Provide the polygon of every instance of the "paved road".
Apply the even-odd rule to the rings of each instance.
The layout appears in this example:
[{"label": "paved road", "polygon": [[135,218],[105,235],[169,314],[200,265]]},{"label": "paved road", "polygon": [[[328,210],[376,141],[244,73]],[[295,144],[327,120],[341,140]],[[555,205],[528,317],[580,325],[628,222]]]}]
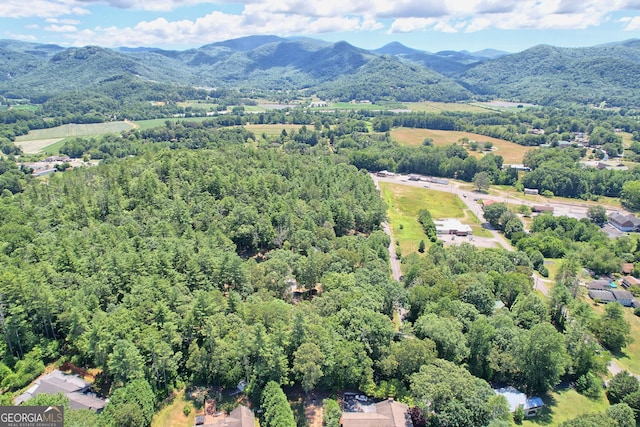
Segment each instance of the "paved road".
[{"label": "paved road", "polygon": [[[420,181],[409,181],[406,176],[382,177],[371,174],[374,182],[379,191],[379,182],[388,182],[418,187],[425,187],[434,190],[457,194],[467,207],[480,219],[484,218],[481,205],[473,200],[477,196],[472,192],[461,188],[461,184],[453,181],[446,185]],[[550,202],[546,199],[544,203],[534,203],[510,196],[490,195],[483,198],[511,204],[524,204],[530,206],[537,204],[553,205],[555,214],[582,218],[586,217],[587,210],[590,205],[580,203]],[[401,276],[400,263],[396,256],[394,242],[389,226],[386,222],[382,224],[384,230],[391,238],[389,249],[391,266],[394,279],[399,281]],[[538,273],[533,273],[534,289],[540,291],[544,296],[549,296],[550,290]],[[504,236],[491,228],[487,228],[496,240],[506,249],[513,250],[513,248]],[[616,361],[612,360],[608,366],[609,373],[613,376],[624,370]],[[623,210],[607,209],[608,214],[615,211],[620,211],[626,214]],[[632,373],[636,377],[640,380],[640,375]]]}]

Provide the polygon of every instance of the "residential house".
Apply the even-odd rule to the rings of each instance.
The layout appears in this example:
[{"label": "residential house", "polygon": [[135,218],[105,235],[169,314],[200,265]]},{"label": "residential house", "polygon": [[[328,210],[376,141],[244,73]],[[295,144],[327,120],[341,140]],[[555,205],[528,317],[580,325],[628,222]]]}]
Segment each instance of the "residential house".
[{"label": "residential house", "polygon": [[518,407],[522,407],[526,417],[531,417],[536,416],[544,405],[543,400],[539,397],[527,397],[526,394],[521,392],[513,387],[510,386],[497,389],[494,389],[494,392],[505,397],[512,413],[516,411]]},{"label": "residential house", "polygon": [[619,289],[614,289],[610,291],[614,296],[617,302],[626,307],[628,307],[632,306],[633,301],[634,297],[632,293],[628,291]]},{"label": "residential house", "polygon": [[14,404],[19,405],[40,394],[55,394],[61,392],[69,398],[71,409],[87,409],[99,412],[106,406],[106,400],[99,397],[90,390],[91,384],[78,376],[71,374],[67,374],[57,369],[43,376],[36,380],[33,385],[15,399]]},{"label": "residential house", "polygon": [[597,300],[603,303],[607,303],[616,302],[616,298],[614,294],[609,290],[589,290],[588,292],[589,296],[593,301]]},{"label": "residential house", "polygon": [[633,273],[634,267],[634,263],[622,263],[621,266],[621,272],[626,275],[630,275]]},{"label": "residential house", "polygon": [[255,418],[252,410],[245,406],[237,406],[228,416],[224,415],[218,417],[214,417],[210,415],[199,415],[195,417],[195,426],[202,427],[254,427],[255,423]]},{"label": "residential house", "polygon": [[639,218],[632,214],[624,215],[617,212],[608,215],[608,222],[619,230],[623,232],[632,232],[640,229],[640,218]]},{"label": "residential house", "polygon": [[590,282],[586,285],[586,286],[588,290],[610,290],[611,288],[610,284],[610,280],[606,279],[598,279]]},{"label": "residential house", "polygon": [[640,280],[632,276],[628,275],[623,277],[621,283],[623,287],[628,289],[629,288],[636,286],[640,286]]},{"label": "residential house", "polygon": [[408,405],[396,401],[392,399],[388,399],[372,406],[370,412],[343,412],[340,422],[342,427],[414,427],[409,413]]}]

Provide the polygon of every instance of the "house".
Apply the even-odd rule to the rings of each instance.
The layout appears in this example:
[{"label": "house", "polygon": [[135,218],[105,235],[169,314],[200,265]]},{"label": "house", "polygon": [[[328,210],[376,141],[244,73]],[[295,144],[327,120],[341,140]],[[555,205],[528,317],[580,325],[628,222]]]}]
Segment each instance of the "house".
[{"label": "house", "polygon": [[497,389],[494,389],[494,392],[505,397],[512,413],[516,411],[518,407],[523,407],[526,417],[531,417],[536,416],[544,404],[540,397],[535,397],[528,398],[525,393],[523,393],[511,386]]},{"label": "house", "polygon": [[472,234],[472,230],[470,226],[466,224],[462,224],[459,220],[453,219],[445,219],[441,220],[435,220],[433,221],[436,227],[437,235],[449,235],[466,236]]},{"label": "house", "polygon": [[527,195],[537,195],[539,194],[539,190],[537,189],[528,188],[524,188],[524,194]]},{"label": "house", "polygon": [[621,266],[621,272],[626,275],[631,275],[633,272],[634,268],[634,264],[632,263],[622,263]]},{"label": "house", "polygon": [[608,215],[608,222],[619,230],[623,232],[632,232],[640,229],[640,219],[633,214],[623,215],[617,212]]},{"label": "house", "polygon": [[106,406],[106,400],[99,397],[90,391],[91,384],[78,376],[72,374],[68,374],[56,369],[50,373],[41,377],[35,381],[33,385],[15,399],[14,404],[19,405],[40,394],[55,394],[61,392],[69,398],[71,409],[87,409],[99,412]]},{"label": "house", "polygon": [[375,404],[368,408],[370,412],[343,412],[340,422],[341,427],[414,427],[409,412],[408,405],[396,401],[391,398]]},{"label": "house", "polygon": [[614,296],[616,301],[620,303],[622,305],[626,307],[628,307],[632,306],[633,301],[634,297],[632,293],[628,291],[619,289],[614,289],[610,291]]},{"label": "house", "polygon": [[628,289],[629,288],[635,286],[640,286],[640,280],[632,276],[628,275],[623,277],[621,283],[623,287]]},{"label": "house", "polygon": [[544,205],[535,205],[532,207],[532,211],[537,213],[541,213],[548,212],[553,213],[554,209],[552,206]]},{"label": "house", "polygon": [[493,204],[497,202],[495,200],[487,199],[485,200],[481,200],[481,201],[483,208],[484,210],[484,208]]},{"label": "house", "polygon": [[195,426],[204,427],[254,427],[255,422],[255,418],[252,410],[245,406],[241,405],[234,409],[228,416],[216,417],[215,418],[209,415],[199,415],[195,417]]},{"label": "house", "polygon": [[594,280],[588,283],[586,286],[588,290],[609,290],[611,289],[610,282],[608,279],[597,279],[599,280]]},{"label": "house", "polygon": [[590,298],[595,301],[595,300],[599,300],[600,302],[605,303],[616,302],[616,298],[612,292],[613,291],[607,290],[589,290],[588,293]]},{"label": "house", "polygon": [[[522,164],[511,164],[507,166],[509,167],[508,168],[517,170],[518,171],[527,172],[531,171],[531,168]],[[503,165],[503,169],[505,169],[507,168],[506,164],[504,167]]]}]

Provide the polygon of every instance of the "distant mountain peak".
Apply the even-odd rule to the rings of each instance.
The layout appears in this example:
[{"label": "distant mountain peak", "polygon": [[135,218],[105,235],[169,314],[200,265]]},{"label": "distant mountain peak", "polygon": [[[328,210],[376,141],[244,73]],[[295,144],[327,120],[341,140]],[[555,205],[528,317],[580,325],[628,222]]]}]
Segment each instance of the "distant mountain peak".
[{"label": "distant mountain peak", "polygon": [[253,50],[263,45],[273,43],[287,41],[287,39],[272,35],[255,35],[253,36],[248,36],[214,43],[203,46],[203,48],[216,46],[229,48],[235,50],[244,52]]},{"label": "distant mountain peak", "polygon": [[407,55],[416,53],[420,52],[421,53],[425,53],[427,52],[417,50],[406,46],[399,42],[395,41],[385,45],[379,48],[372,51],[379,54],[392,55]]}]

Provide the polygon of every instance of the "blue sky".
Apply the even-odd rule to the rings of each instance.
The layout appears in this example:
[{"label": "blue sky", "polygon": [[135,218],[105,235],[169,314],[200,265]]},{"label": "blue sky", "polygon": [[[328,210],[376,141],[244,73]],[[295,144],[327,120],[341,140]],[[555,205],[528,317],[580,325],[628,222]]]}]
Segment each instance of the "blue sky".
[{"label": "blue sky", "polygon": [[640,37],[640,0],[339,0],[25,0],[3,0],[0,6],[0,38],[73,46],[97,45],[107,47],[127,46],[131,47],[144,46],[172,49],[184,49],[247,35],[268,34],[283,36],[306,36],[331,41],[345,40],[362,48],[376,48],[395,40],[414,48],[428,51],[497,49],[514,52],[542,43],[569,47],[586,46]]}]

